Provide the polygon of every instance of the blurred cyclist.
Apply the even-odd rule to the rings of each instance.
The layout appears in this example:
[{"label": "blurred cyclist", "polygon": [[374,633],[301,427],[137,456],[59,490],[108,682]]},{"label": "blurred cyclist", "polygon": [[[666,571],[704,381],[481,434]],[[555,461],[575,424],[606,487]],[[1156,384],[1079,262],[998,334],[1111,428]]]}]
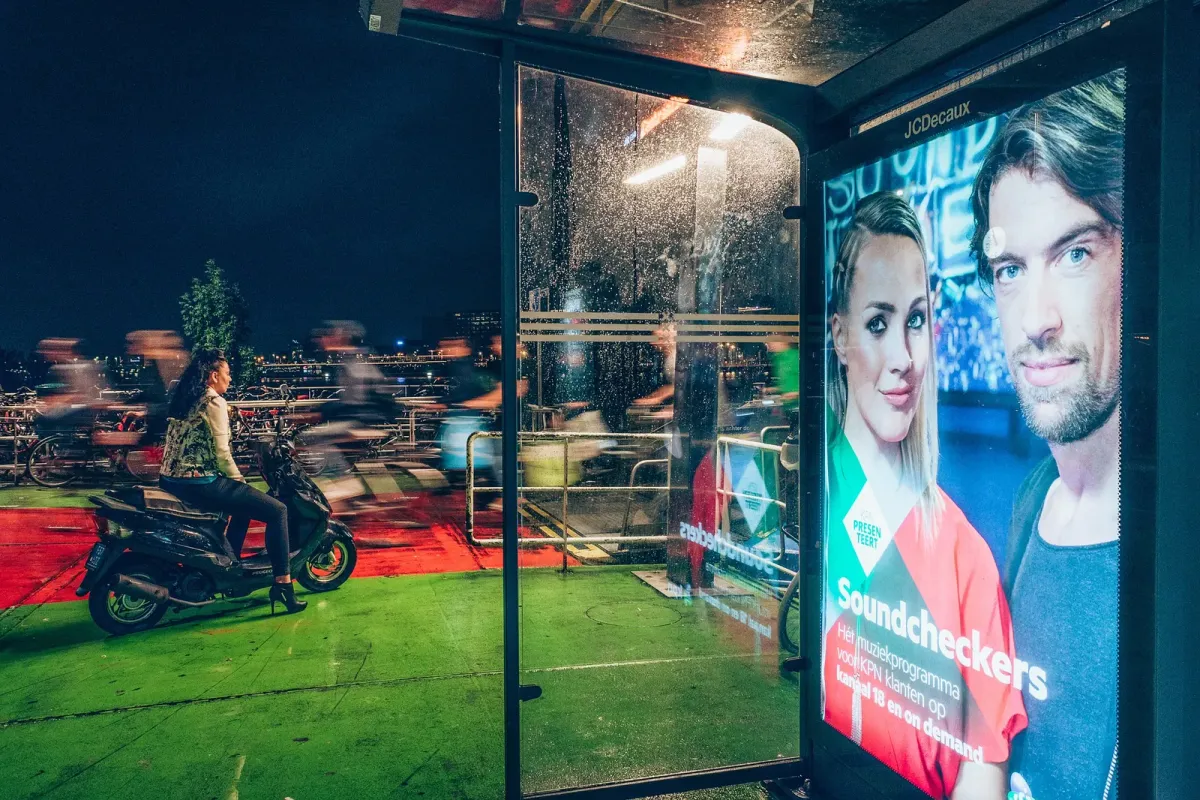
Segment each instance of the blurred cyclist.
[{"label": "blurred cyclist", "polygon": [[336,362],[336,383],[341,389],[338,398],[322,405],[320,411],[322,422],[304,433],[305,443],[324,449],[327,459],[327,469],[339,477],[323,489],[330,502],[356,500],[366,493],[366,487],[358,477],[350,474],[352,468],[339,446],[364,436],[375,436],[374,428],[389,421],[395,408],[391,396],[382,391],[386,379],[378,367],[366,360],[369,352],[364,343],[366,330],[358,323],[351,321],[328,321],[314,332],[314,340],[326,358]]},{"label": "blurred cyclist", "polygon": [[655,332],[653,346],[661,354],[663,365],[661,377],[662,381],[659,387],[643,397],[634,400],[633,407],[643,416],[658,421],[673,420],[673,404],[675,392],[677,337],[674,322],[661,325]]},{"label": "blurred cyclist", "polygon": [[[439,351],[447,360],[446,370],[450,388],[440,404],[449,410],[442,424],[439,436],[442,469],[448,477],[464,475],[466,469],[467,441],[472,433],[489,430],[495,427],[492,414],[501,408],[501,386],[475,364],[471,347],[465,338],[443,339],[439,344]],[[497,480],[495,451],[499,450],[488,440],[475,447],[473,456],[476,469],[491,470]]]},{"label": "blurred cyclist", "polygon": [[766,346],[771,358],[773,386],[772,391],[781,403],[786,412],[797,408],[799,396],[799,355],[797,349],[787,341],[777,340],[768,340]]},{"label": "blurred cyclist", "polygon": [[38,352],[41,357],[51,364],[47,389],[39,429],[49,432],[61,432],[89,425],[99,404],[100,394],[105,384],[99,367],[95,362],[80,355],[80,340],[73,338],[46,338],[39,343]]},{"label": "blurred cyclist", "polygon": [[439,350],[447,359],[447,376],[450,382],[450,387],[444,401],[447,406],[467,405],[478,408],[498,408],[500,404],[498,384],[486,371],[476,366],[471,346],[465,338],[445,339],[439,343]]},{"label": "blurred cyclist", "polygon": [[188,353],[183,349],[182,340],[176,332],[165,330],[137,330],[126,335],[127,351],[131,356],[140,356],[144,363],[139,379],[140,398],[146,405],[146,433],[155,441],[165,435],[168,397],[173,384],[177,382],[188,363]]}]

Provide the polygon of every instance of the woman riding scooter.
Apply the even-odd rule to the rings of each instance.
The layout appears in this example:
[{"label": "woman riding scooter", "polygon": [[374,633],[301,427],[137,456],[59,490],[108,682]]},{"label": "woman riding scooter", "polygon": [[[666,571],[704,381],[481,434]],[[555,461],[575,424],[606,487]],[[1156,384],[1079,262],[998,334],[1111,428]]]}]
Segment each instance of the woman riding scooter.
[{"label": "woman riding scooter", "polygon": [[289,613],[302,611],[308,603],[296,599],[288,564],[290,556],[286,506],[278,500],[248,485],[241,474],[231,454],[228,405],[222,396],[231,384],[229,364],[220,350],[199,350],[182,375],[168,406],[168,426],[160,477],[161,486],[187,503],[206,511],[225,513],[231,516],[227,536],[234,554],[239,557],[251,518],[266,522],[266,544],[274,578],[269,594],[273,614],[275,602],[281,602]]}]

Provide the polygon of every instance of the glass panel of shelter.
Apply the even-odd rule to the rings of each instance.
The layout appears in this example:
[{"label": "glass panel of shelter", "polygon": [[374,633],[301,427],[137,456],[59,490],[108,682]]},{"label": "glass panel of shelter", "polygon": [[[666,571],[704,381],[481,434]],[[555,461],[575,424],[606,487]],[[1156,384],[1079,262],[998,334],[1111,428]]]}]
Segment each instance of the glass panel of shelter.
[{"label": "glass panel of shelter", "polygon": [[949,12],[965,0],[931,0],[924,2],[897,2],[889,0],[659,0],[524,0],[520,22],[525,25],[603,39],[629,50],[707,67],[816,85]]},{"label": "glass panel of shelter", "polygon": [[[778,455],[796,401],[798,228],[782,214],[798,198],[799,150],[785,134],[744,117],[525,68],[520,71],[520,189],[539,198],[520,218],[521,376],[520,491],[521,683],[541,686],[542,696],[521,706],[523,790],[541,791],[797,756],[800,743],[798,682],[784,671],[777,620],[781,596],[797,566],[796,543],[781,530],[796,506]],[[496,536],[499,520],[486,475],[475,472],[476,537]]]}]

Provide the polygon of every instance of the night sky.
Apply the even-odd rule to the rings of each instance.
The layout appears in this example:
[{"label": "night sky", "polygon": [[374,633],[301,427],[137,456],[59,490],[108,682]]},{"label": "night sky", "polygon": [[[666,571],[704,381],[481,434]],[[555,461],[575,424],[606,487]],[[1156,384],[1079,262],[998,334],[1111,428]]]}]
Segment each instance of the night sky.
[{"label": "night sky", "polygon": [[212,257],[241,285],[251,307],[252,342],[262,352],[282,348],[324,318],[361,319],[374,342],[418,335],[422,316],[452,310],[498,308],[497,63],[487,58],[366,31],[353,0],[234,3],[6,2],[0,6],[0,348],[31,349],[42,336],[83,336],[89,353],[115,353],[132,328],[180,328],[178,297]]}]

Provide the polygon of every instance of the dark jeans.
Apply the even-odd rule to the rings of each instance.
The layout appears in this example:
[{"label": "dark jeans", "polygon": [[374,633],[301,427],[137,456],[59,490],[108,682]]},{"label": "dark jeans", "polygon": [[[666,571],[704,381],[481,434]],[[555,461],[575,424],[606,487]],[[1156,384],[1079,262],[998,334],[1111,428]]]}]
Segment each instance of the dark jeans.
[{"label": "dark jeans", "polygon": [[221,476],[209,483],[175,482],[164,483],[164,488],[187,503],[203,510],[229,514],[231,518],[226,535],[235,556],[239,558],[251,518],[266,523],[265,541],[275,578],[289,573],[289,542],[286,506],[278,500],[244,483]]}]

